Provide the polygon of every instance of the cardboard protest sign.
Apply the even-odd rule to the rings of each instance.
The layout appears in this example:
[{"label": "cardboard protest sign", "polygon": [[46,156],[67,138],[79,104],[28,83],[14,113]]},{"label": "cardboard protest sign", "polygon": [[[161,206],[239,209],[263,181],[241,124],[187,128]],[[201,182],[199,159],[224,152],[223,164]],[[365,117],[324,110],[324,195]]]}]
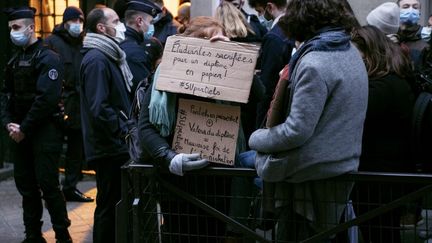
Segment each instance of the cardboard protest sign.
[{"label": "cardboard protest sign", "polygon": [[229,165],[233,165],[235,156],[237,139],[238,135],[240,119],[240,107],[236,106],[231,106],[192,100],[184,99],[179,99],[179,104],[176,125],[172,147],[176,152],[183,153],[200,153],[202,157],[211,162]]},{"label": "cardboard protest sign", "polygon": [[156,82],[156,89],[168,92],[189,94],[202,97],[236,102],[247,103],[249,96],[251,86],[259,48],[259,46],[235,42],[228,42],[220,41],[210,42],[209,40],[191,37],[171,36],[166,43],[160,68],[160,74]]}]

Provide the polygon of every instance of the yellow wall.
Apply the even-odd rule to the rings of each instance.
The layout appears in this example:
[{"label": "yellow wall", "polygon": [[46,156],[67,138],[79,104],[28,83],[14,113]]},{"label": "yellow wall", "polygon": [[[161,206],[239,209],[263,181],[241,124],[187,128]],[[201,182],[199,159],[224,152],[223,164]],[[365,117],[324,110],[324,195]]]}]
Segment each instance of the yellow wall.
[{"label": "yellow wall", "polygon": [[[35,21],[36,23],[36,30],[39,36],[46,37],[51,32],[55,25],[62,23],[62,15],[66,7],[71,6],[75,6],[79,7],[79,0],[67,0],[68,6],[65,0],[61,1],[57,0],[30,0],[29,5],[36,8],[37,10]],[[39,15],[42,13],[42,16]],[[55,16],[52,15],[55,13]]]},{"label": "yellow wall", "polygon": [[177,0],[164,0],[165,7],[172,13],[174,17],[177,15],[177,11],[179,3],[179,1]]}]

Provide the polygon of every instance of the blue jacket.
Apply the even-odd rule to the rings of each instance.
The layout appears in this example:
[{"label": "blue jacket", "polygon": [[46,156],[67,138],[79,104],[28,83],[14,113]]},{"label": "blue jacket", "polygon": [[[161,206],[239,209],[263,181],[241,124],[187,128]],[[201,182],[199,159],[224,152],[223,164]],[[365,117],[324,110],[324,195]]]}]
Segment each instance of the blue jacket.
[{"label": "blue jacket", "polygon": [[164,47],[168,36],[177,34],[177,29],[180,25],[173,17],[171,13],[167,11],[167,14],[154,24],[155,30],[154,37],[155,37],[161,42]]},{"label": "blue jacket", "polygon": [[139,33],[135,30],[129,27],[125,27],[127,28],[126,33],[126,40],[119,44],[126,54],[126,58],[130,69],[133,75],[133,85],[131,94],[134,94],[137,84],[141,81],[147,78],[151,73],[151,67],[147,66],[150,64],[147,60],[147,55],[145,51],[144,47],[140,46],[143,41],[143,35]]},{"label": "blue jacket", "polygon": [[246,13],[242,8],[241,11],[245,17],[250,26],[255,33],[255,38],[259,41],[257,42],[261,42],[263,37],[264,37],[267,32],[267,29],[262,25],[261,24],[257,16],[255,15]]},{"label": "blue jacket", "polygon": [[265,98],[258,104],[257,117],[257,125],[262,124],[268,109],[276,86],[279,79],[279,73],[290,60],[292,51],[294,47],[294,41],[288,40],[278,25],[276,25],[264,36],[261,47],[259,56],[261,65],[258,69],[261,69],[260,78],[265,88]]},{"label": "blue jacket", "polygon": [[84,57],[81,64],[80,77],[81,107],[81,118],[83,135],[84,149],[87,162],[88,161],[109,157],[120,156],[128,155],[127,147],[124,139],[127,129],[126,123],[124,118],[122,118],[121,112],[128,114],[130,107],[130,100],[121,71],[116,62],[111,59],[97,49],[83,49]]}]

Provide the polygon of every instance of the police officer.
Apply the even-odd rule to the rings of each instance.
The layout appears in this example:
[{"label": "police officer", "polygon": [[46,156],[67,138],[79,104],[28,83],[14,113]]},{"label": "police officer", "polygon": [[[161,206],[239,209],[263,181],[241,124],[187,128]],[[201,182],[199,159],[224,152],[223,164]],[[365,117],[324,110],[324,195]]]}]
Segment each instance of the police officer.
[{"label": "police officer", "polygon": [[126,40],[120,45],[126,54],[127,61],[133,75],[133,82],[132,95],[136,87],[139,82],[147,78],[151,73],[152,67],[147,64],[147,55],[143,46],[140,46],[144,40],[148,40],[152,38],[154,31],[154,27],[152,23],[153,18],[157,16],[157,14],[161,13],[161,9],[149,0],[135,0],[127,3],[127,9],[125,13],[126,33]]},{"label": "police officer", "polygon": [[63,72],[63,67],[58,55],[44,46],[41,39],[37,39],[35,35],[34,8],[23,7],[5,9],[4,11],[8,16],[8,23],[10,30],[10,36],[13,44],[17,46],[17,50],[6,66],[4,85],[1,95],[2,99],[2,125],[8,130],[12,143],[11,153],[14,163],[14,177],[17,188],[22,197],[23,216],[26,236],[25,242],[45,242],[41,232],[43,207],[42,197],[50,214],[57,242],[72,242],[68,230],[70,223],[67,213],[65,202],[59,186],[58,177],[58,162],[62,146],[62,134],[56,124],[56,119],[61,119],[58,105],[60,101]]},{"label": "police officer", "polygon": [[83,45],[84,56],[81,64],[80,79],[80,90],[81,94],[80,101],[82,126],[85,156],[88,163],[96,172],[97,194],[93,233],[93,242],[115,242],[115,207],[121,196],[121,172],[120,167],[129,160],[128,150],[124,137],[128,129],[126,122],[123,118],[130,108],[130,96],[132,81],[132,75],[126,61],[125,54],[118,44],[125,39],[125,27],[114,10],[105,7],[93,9],[87,16],[86,27],[87,34],[84,38]]},{"label": "police officer", "polygon": [[82,59],[82,55],[80,51],[82,47],[82,36],[84,16],[82,10],[73,6],[66,8],[63,14],[63,19],[62,23],[56,26],[51,34],[45,41],[49,47],[55,50],[60,56],[64,64],[65,71],[64,74],[63,95],[65,119],[65,127],[64,131],[67,138],[67,150],[65,156],[65,177],[62,189],[64,196],[67,201],[92,202],[92,198],[86,196],[75,187],[82,176],[81,172],[83,159],[83,149],[80,117],[79,76],[79,70]]}]

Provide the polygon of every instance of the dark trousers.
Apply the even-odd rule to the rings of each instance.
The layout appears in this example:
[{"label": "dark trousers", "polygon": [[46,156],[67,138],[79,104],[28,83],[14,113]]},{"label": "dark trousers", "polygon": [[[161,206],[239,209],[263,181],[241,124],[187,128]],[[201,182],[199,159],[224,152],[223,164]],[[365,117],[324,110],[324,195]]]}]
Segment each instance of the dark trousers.
[{"label": "dark trousers", "polygon": [[91,166],[95,169],[96,175],[97,192],[96,201],[96,207],[94,215],[93,242],[98,243],[115,242],[116,237],[115,234],[115,210],[116,204],[121,200],[121,171],[120,167],[127,162],[129,158],[127,154],[123,156],[113,157],[109,157],[92,161],[91,162]]},{"label": "dark trousers", "polygon": [[82,178],[81,169],[82,171],[83,154],[83,150],[82,133],[80,129],[68,129],[64,132],[67,137],[67,148],[65,156],[65,178],[63,182],[63,190],[71,190],[75,189],[77,184]]},{"label": "dark trousers", "polygon": [[41,191],[46,204],[47,208],[51,217],[51,220],[57,239],[66,233],[70,223],[67,215],[66,204],[62,193],[60,189],[58,178],[58,162],[62,147],[62,135],[59,129],[52,124],[48,123],[41,126],[34,130],[32,135],[28,135],[25,139],[18,144],[12,141],[11,155],[15,165],[14,172],[14,176],[17,189],[22,196],[23,216],[26,233],[27,235],[34,234],[40,234],[42,222],[41,222],[43,207],[41,197]]}]

